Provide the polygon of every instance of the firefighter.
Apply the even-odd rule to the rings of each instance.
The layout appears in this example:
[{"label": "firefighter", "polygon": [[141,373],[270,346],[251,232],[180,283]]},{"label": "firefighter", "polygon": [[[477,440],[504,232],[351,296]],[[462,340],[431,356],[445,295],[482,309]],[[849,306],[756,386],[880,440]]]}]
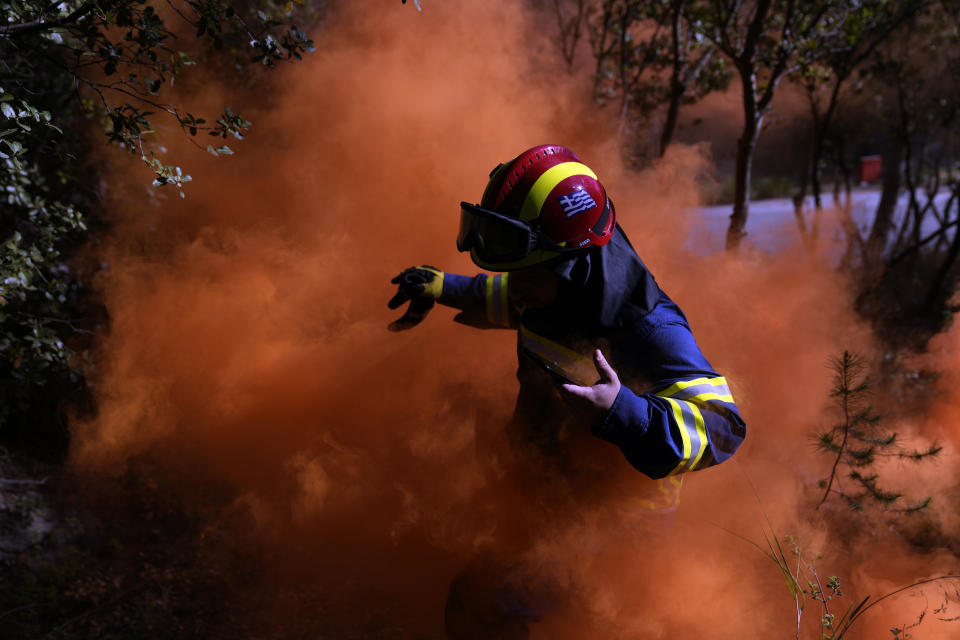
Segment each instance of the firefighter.
[{"label": "firefighter", "polygon": [[[409,301],[405,314],[389,326],[397,332],[418,325],[437,302],[460,310],[454,320],[477,328],[517,330],[519,394],[506,436],[514,446],[512,485],[538,495],[524,523],[511,523],[517,554],[561,514],[569,514],[593,504],[618,504],[616,526],[633,526],[654,514],[663,515],[676,509],[683,474],[720,463],[732,455],[745,437],[745,427],[727,384],[700,352],[683,311],[661,290],[616,221],[614,205],[594,172],[572,151],[560,145],[540,145],[493,169],[479,204],[461,203],[457,250],[468,252],[476,265],[495,274],[457,275],[429,266],[410,267],[392,279],[399,289],[388,305],[392,310]],[[525,637],[526,621],[539,618],[545,607],[531,596],[525,582],[502,552],[499,560],[484,559],[455,579],[447,606],[448,633],[454,638]],[[483,591],[514,594],[502,601],[484,596]]]}]

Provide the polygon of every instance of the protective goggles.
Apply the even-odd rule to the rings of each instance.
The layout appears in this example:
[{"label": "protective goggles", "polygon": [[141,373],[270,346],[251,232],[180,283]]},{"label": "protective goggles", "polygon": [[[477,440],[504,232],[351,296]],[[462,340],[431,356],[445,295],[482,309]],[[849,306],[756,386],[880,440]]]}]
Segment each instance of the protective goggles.
[{"label": "protective goggles", "polygon": [[516,262],[526,258],[532,251],[540,249],[558,252],[570,250],[554,242],[536,228],[526,222],[499,214],[462,201],[457,247],[460,252],[473,251],[481,261],[491,264]]}]

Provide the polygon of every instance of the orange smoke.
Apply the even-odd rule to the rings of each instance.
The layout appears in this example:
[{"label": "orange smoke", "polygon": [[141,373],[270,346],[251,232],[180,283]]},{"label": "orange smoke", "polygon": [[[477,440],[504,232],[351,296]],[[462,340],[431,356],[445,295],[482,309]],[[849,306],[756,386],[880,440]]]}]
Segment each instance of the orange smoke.
[{"label": "orange smoke", "polygon": [[[887,538],[847,554],[803,514],[825,465],[809,444],[809,433],[821,424],[830,383],[827,359],[845,348],[870,352],[869,334],[852,316],[848,293],[834,272],[802,255],[700,256],[685,245],[696,219],[696,177],[706,162],[699,147],[673,149],[659,165],[639,175],[621,168],[613,141],[585,99],[589,90],[554,62],[551,23],[504,1],[456,6],[342,8],[314,35],[318,50],[301,65],[280,70],[268,100],[256,95],[228,97],[256,125],[236,156],[214,160],[177,143],[175,152],[193,176],[184,201],[171,195],[146,212],[119,196],[109,205],[117,226],[104,251],[110,266],[98,282],[113,321],[94,382],[100,410],[95,421],[75,425],[73,458],[80,473],[112,471],[135,457],[150,456],[173,477],[191,477],[192,499],[223,514],[241,512],[256,541],[250,551],[268,559],[270,584],[236,587],[263,593],[263,616],[275,616],[278,637],[289,610],[316,620],[316,631],[346,637],[440,637],[448,581],[492,535],[488,509],[525,510],[523,497],[497,495],[477,451],[477,435],[507,422],[516,389],[513,333],[474,330],[452,323],[453,312],[437,307],[423,325],[403,334],[388,333],[390,278],[406,266],[427,263],[455,273],[475,270],[453,245],[460,199],[478,200],[490,167],[535,143],[555,142],[571,146],[600,174],[617,205],[619,220],[664,289],[684,308],[706,356],[729,380],[748,424],[748,440],[731,463],[687,478],[679,521],[667,540],[599,548],[605,535],[574,513],[566,531],[542,541],[542,560],[577,577],[579,605],[533,628],[538,637],[578,637],[601,628],[608,637],[735,637],[791,635],[794,612],[775,565],[722,528],[759,540],[766,512],[780,533],[798,533],[829,552],[823,572],[842,575],[870,592],[949,570],[956,560],[909,555],[905,546]],[[211,86],[197,101],[221,101],[227,89]],[[283,588],[316,595],[285,601]],[[903,554],[903,562],[875,562],[887,553]],[[877,629],[894,623],[878,615]],[[745,475],[759,487],[755,498]]]}]

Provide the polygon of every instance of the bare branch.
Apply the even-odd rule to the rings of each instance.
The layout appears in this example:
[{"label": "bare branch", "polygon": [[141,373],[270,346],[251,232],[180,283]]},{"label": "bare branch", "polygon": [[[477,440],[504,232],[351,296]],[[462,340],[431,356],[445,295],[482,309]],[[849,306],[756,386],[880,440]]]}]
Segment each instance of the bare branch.
[{"label": "bare branch", "polygon": [[0,26],[0,37],[19,37],[31,33],[39,32],[70,24],[77,22],[93,10],[97,6],[92,2],[87,2],[68,15],[56,20],[51,21],[47,21],[42,18],[31,22],[16,24],[11,24]]}]

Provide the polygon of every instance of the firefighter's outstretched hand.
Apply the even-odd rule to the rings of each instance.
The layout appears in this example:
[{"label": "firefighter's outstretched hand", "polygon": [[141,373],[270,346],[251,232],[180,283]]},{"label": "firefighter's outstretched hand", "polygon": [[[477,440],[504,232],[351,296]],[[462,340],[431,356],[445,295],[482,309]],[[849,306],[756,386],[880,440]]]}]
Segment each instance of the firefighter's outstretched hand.
[{"label": "firefighter's outstretched hand", "polygon": [[392,331],[401,331],[409,329],[420,323],[434,306],[435,302],[442,294],[444,272],[430,266],[425,265],[406,269],[391,280],[392,284],[398,285],[398,290],[388,303],[389,309],[395,309],[410,300],[408,308],[402,317],[388,325],[388,329]]},{"label": "firefighter's outstretched hand", "polygon": [[561,385],[562,391],[578,404],[591,412],[599,420],[611,408],[619,393],[621,385],[617,374],[606,360],[601,350],[597,349],[594,353],[594,364],[600,376],[599,381],[592,386],[580,386],[568,383]]}]

